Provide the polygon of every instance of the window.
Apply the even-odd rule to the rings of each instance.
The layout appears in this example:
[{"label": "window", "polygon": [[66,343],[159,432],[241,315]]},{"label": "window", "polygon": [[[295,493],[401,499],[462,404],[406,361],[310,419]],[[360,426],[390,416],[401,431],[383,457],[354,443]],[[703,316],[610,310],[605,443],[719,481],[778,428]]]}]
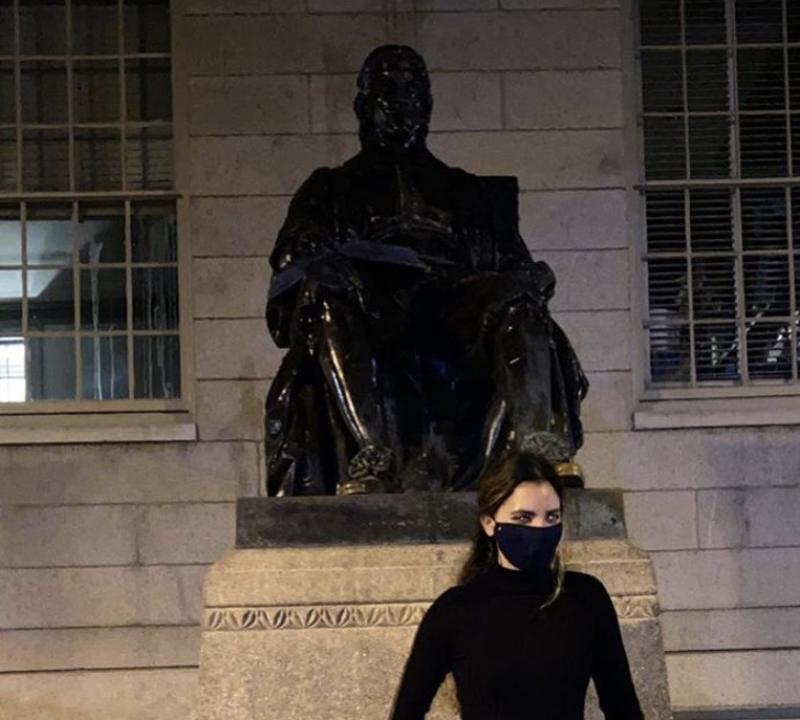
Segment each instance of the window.
[{"label": "window", "polygon": [[642,191],[646,236],[643,257],[646,291],[643,330],[647,352],[647,388],[734,388],[733,392],[798,392],[798,294],[800,266],[800,5],[796,0],[639,0],[638,35],[641,82],[641,120],[645,173]]},{"label": "window", "polygon": [[177,233],[174,179],[169,0],[14,0],[0,3],[0,403],[24,402],[33,410],[76,403],[85,410],[88,401],[101,401],[104,409],[120,401],[127,409],[153,409],[181,396]]}]

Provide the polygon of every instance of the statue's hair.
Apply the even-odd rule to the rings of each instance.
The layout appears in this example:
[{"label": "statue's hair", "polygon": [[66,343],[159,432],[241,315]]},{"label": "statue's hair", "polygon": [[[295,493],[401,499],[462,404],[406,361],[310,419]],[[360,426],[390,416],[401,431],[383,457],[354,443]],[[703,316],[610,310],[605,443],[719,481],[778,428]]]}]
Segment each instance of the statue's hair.
[{"label": "statue's hair", "polygon": [[406,45],[386,44],[372,50],[363,63],[358,76],[357,85],[359,92],[366,92],[372,76],[388,64],[393,64],[401,62],[405,62],[411,70],[419,74],[429,85],[429,77],[425,62],[421,55],[412,48]]},{"label": "statue's hair", "polygon": [[[487,536],[483,529],[480,521],[483,516],[493,517],[502,505],[511,495],[519,484],[526,482],[544,483],[549,482],[553,487],[560,500],[562,511],[564,507],[564,485],[552,464],[543,457],[530,453],[512,450],[489,464],[479,479],[477,497],[478,510],[474,538],[470,553],[461,570],[458,583],[463,584],[478,576],[497,563],[497,548],[494,539]],[[562,591],[565,571],[559,545],[551,567],[556,581],[553,593],[540,607],[544,607],[553,603]]]}]

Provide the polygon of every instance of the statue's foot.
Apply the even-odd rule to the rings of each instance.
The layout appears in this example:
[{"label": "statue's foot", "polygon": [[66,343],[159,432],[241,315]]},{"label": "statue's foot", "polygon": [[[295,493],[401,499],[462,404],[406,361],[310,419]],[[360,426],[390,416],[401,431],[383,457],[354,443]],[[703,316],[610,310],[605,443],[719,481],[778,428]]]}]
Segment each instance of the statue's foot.
[{"label": "statue's foot", "polygon": [[521,435],[519,442],[519,449],[524,452],[534,453],[542,456],[554,464],[560,463],[574,454],[574,450],[569,442],[563,438],[553,433],[545,431],[539,431]]},{"label": "statue's foot", "polygon": [[390,449],[373,444],[362,447],[349,462],[348,471],[348,479],[337,487],[337,494],[345,495],[386,492],[386,479],[393,463],[393,457]]}]

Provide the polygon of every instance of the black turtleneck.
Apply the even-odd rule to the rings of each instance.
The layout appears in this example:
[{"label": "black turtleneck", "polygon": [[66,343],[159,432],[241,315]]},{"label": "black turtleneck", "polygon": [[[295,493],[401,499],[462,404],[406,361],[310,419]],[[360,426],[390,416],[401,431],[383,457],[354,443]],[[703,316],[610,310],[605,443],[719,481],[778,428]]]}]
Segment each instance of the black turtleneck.
[{"label": "black turtleneck", "polygon": [[463,720],[582,720],[589,678],[593,679],[606,720],[642,720],[643,716],[634,689],[614,607],[604,585],[590,574],[567,572],[562,590],[555,602],[543,609],[536,609],[550,594],[552,579],[550,573],[534,575],[496,565],[469,583],[449,589],[432,604],[421,622],[395,700],[391,720],[423,720],[446,673],[453,672]]}]

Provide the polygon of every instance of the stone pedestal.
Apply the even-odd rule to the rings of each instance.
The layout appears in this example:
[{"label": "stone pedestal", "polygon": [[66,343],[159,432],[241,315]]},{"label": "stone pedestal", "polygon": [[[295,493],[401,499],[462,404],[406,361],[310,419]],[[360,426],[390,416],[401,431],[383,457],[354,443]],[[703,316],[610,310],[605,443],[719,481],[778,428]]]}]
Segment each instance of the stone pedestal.
[{"label": "stone pedestal", "polygon": [[[239,505],[237,538],[240,546],[212,567],[204,586],[204,627],[200,666],[199,720],[386,720],[417,625],[430,602],[453,583],[467,551],[474,526],[474,497],[466,493],[455,496],[422,495],[339,498],[241,500]],[[611,491],[573,491],[565,507],[568,532],[565,554],[569,568],[591,573],[602,580],[615,601],[639,697],[648,720],[665,720],[670,717],[663,649],[658,619],[654,576],[648,556],[626,542],[620,495]],[[458,719],[452,680],[447,678],[428,717],[437,720]],[[602,718],[593,696],[587,704],[587,718]]]}]

